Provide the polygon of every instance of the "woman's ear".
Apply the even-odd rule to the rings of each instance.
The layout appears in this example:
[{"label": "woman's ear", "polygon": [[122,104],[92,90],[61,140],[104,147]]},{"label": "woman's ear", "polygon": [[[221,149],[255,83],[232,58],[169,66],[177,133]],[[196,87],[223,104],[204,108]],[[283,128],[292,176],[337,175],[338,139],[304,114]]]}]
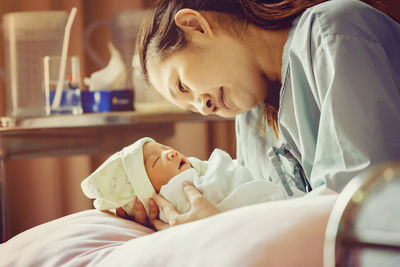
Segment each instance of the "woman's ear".
[{"label": "woman's ear", "polygon": [[208,22],[203,15],[202,15],[198,12],[194,10],[185,8],[178,11],[175,16],[174,21],[175,19],[175,24],[183,31],[187,33],[194,32],[203,33],[201,34],[206,34],[209,36],[213,36],[213,33]]}]

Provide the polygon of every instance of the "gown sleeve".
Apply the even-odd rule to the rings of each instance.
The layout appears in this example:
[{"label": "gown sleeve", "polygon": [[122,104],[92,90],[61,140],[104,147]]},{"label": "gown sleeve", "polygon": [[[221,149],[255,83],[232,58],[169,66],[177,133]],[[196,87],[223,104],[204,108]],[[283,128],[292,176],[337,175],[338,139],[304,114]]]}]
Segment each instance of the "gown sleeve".
[{"label": "gown sleeve", "polygon": [[340,192],[350,179],[370,166],[388,160],[400,159],[400,97],[398,83],[399,70],[394,70],[392,62],[400,61],[400,58],[390,59],[380,43],[355,36],[329,35],[324,38],[312,57],[312,63],[316,84],[317,91],[315,94],[320,107],[320,115],[315,156],[310,177],[312,184],[318,184],[325,183],[328,188]]}]

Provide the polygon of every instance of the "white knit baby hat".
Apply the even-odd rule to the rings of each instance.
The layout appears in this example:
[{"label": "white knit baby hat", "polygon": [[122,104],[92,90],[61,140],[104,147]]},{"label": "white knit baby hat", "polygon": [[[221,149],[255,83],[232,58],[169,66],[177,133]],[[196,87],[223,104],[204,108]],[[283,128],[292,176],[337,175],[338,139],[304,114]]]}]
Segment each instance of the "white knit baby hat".
[{"label": "white knit baby hat", "polygon": [[133,209],[135,197],[138,197],[145,207],[148,216],[149,213],[148,200],[155,191],[146,172],[143,155],[143,145],[147,142],[154,142],[154,140],[148,137],[144,137],[111,156],[89,176],[81,182],[81,187],[85,195],[89,198],[95,199],[93,203],[95,208],[101,210],[109,210],[121,207],[131,216],[133,216]]}]

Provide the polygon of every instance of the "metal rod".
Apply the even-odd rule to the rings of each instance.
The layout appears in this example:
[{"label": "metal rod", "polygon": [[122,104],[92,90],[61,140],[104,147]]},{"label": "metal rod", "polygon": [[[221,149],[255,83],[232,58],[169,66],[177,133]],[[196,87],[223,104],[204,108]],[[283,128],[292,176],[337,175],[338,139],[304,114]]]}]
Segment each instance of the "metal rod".
[{"label": "metal rod", "polygon": [[393,243],[389,242],[370,241],[362,240],[356,240],[353,238],[344,238],[342,243],[344,247],[348,248],[352,247],[365,248],[375,249],[384,250],[390,250],[399,252],[400,250],[400,245],[398,244]]}]

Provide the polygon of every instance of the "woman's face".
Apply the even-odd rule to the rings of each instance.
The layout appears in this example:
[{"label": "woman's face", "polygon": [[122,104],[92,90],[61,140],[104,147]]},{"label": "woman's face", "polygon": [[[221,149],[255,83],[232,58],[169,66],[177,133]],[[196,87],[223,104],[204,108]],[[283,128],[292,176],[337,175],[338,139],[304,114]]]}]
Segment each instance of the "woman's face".
[{"label": "woman's face", "polygon": [[267,92],[267,81],[249,50],[226,32],[221,32],[213,37],[205,36],[198,36],[192,43],[161,60],[155,56],[150,57],[148,63],[148,73],[151,84],[170,102],[184,109],[200,113],[204,115],[214,114],[224,117],[230,117],[249,110],[259,104],[265,99]]},{"label": "woman's face", "polygon": [[146,142],[143,147],[143,153],[145,168],[149,178],[156,192],[159,192],[162,186],[168,183],[172,178],[180,173],[189,169],[192,167],[186,156],[171,148],[156,142]]}]

